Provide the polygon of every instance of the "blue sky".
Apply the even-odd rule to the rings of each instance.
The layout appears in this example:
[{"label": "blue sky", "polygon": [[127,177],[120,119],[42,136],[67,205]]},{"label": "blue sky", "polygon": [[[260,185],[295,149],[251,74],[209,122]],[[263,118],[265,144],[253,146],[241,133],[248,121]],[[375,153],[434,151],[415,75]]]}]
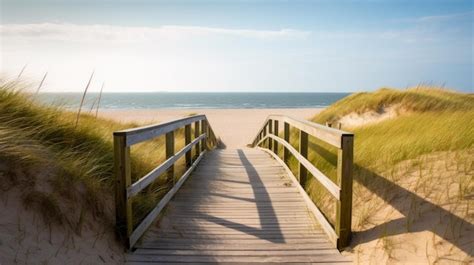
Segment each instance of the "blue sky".
[{"label": "blue sky", "polygon": [[37,83],[43,74],[48,71],[46,91],[81,91],[91,71],[95,68],[94,89],[98,89],[104,80],[108,91],[284,91],[345,92],[377,89],[384,86],[403,88],[421,83],[431,83],[469,92],[473,92],[473,1],[377,1],[147,1],[104,0],[88,1],[63,0],[49,1],[3,0],[1,22],[2,45],[1,72],[14,77],[26,63],[25,77],[32,83]]}]

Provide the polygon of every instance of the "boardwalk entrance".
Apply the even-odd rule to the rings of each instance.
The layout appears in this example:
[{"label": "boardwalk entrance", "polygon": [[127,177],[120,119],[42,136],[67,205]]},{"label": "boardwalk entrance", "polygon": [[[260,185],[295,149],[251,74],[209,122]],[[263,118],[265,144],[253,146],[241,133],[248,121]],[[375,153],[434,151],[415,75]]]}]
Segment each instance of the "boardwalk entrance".
[{"label": "boardwalk entrance", "polygon": [[127,256],[129,262],[301,262],[326,262],[330,263],[347,261],[332,244],[307,209],[306,204],[295,185],[280,165],[266,153],[260,150],[247,148],[234,150],[216,150],[206,155],[194,172],[169,204],[164,217],[147,231],[141,241],[136,246],[136,250]]},{"label": "boardwalk entrance", "polygon": [[[338,237],[328,233],[328,225],[318,219],[322,217],[295,177],[275,154],[267,149],[246,147],[241,149],[215,149],[207,152],[199,150],[199,160],[189,161],[190,168],[175,186],[140,225],[134,229],[130,228],[127,245],[131,248],[126,258],[128,264],[187,262],[198,263],[221,262],[286,262],[309,263],[349,263],[349,259],[341,255],[337,249]],[[205,142],[200,142],[208,136],[214,136],[210,125],[200,126],[196,123],[198,131],[195,135],[195,140],[187,137],[188,146],[192,146],[199,142],[209,150],[216,142],[215,138]],[[265,133],[259,133],[254,142],[254,146],[265,146],[264,142],[275,141],[277,137],[269,138],[268,135],[279,135],[268,131],[268,120],[264,127]],[[170,155],[168,162],[191,151],[186,145],[182,150]],[[126,187],[125,197],[129,198],[140,186],[135,183]],[[153,171],[164,172],[163,167],[172,163],[165,162]],[[148,183],[149,174],[136,183]],[[190,135],[192,130],[188,127],[186,135]],[[181,125],[189,124],[185,120],[181,120]],[[279,148],[275,142],[271,149]],[[155,220],[160,212],[162,217]],[[122,131],[115,136],[124,135]],[[160,127],[160,131],[168,131]],[[195,117],[191,122],[197,122]],[[205,117],[200,119],[207,122]],[[309,167],[310,172],[315,171]]]}]

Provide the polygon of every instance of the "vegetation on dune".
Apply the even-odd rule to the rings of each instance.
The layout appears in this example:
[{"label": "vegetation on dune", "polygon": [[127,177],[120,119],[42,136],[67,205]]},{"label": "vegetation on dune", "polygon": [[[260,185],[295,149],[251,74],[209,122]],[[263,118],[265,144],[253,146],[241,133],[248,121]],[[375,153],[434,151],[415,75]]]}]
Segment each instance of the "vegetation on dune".
[{"label": "vegetation on dune", "polygon": [[324,110],[313,118],[313,121],[324,124],[326,122],[336,120],[350,113],[356,113],[360,114],[368,111],[383,112],[385,108],[392,106],[398,106],[399,112],[416,112],[420,113],[427,112],[444,112],[472,110],[473,107],[474,95],[458,93],[446,89],[435,87],[418,86],[404,90],[386,88],[382,88],[374,92],[367,92],[355,93],[333,104],[328,108]]},{"label": "vegetation on dune", "polygon": [[[76,113],[65,111],[58,107],[41,105],[35,101],[34,96],[23,92],[26,88],[17,82],[5,82],[0,85],[0,172],[2,190],[7,191],[13,188],[19,188],[25,207],[36,209],[43,216],[46,223],[68,224],[77,234],[85,220],[99,219],[109,224],[113,221],[113,197],[114,193],[113,162],[113,131],[139,126],[132,123],[126,124],[95,117],[89,114],[81,114],[77,128],[75,127]],[[132,178],[138,179],[165,160],[164,150],[156,146],[163,146],[164,138],[160,137],[132,147]],[[134,211],[135,223],[143,218],[171,186],[170,180],[161,177],[134,199]],[[184,144],[179,130],[177,134],[176,148],[181,148]],[[181,160],[176,169],[177,175],[185,169]]]},{"label": "vegetation on dune", "polygon": [[[340,100],[314,117],[312,121],[323,124],[328,121],[336,121],[351,113],[380,112],[389,107],[396,106],[398,114],[393,117],[373,123],[350,127],[342,125],[342,129],[355,133],[354,153],[353,224],[356,233],[351,246],[357,248],[359,244],[368,243],[370,237],[383,239],[380,244],[389,260],[402,257],[393,253],[400,252],[404,244],[396,245],[386,243],[395,240],[393,236],[415,231],[430,231],[434,234],[430,249],[426,243],[427,260],[435,263],[447,258],[465,263],[472,254],[472,243],[465,238],[472,236],[472,225],[474,213],[471,204],[474,193],[474,96],[432,87],[418,87],[405,90],[388,89],[384,88],[370,93],[357,93]],[[310,137],[309,160],[335,182],[336,176],[337,150],[317,139]],[[330,220],[334,223],[335,201],[324,188],[315,180],[310,178],[305,184],[305,189]],[[403,214],[407,220],[403,222],[394,221],[396,215],[390,209]],[[291,136],[292,144],[297,147],[298,132],[293,131]],[[297,171],[297,162],[293,157],[290,161],[290,167],[295,174]],[[438,250],[448,243],[462,251],[453,254],[454,248]],[[358,248],[366,255],[377,255],[376,250]],[[433,212],[442,220],[451,220],[443,223],[432,216]],[[430,253],[433,248],[437,253]]]}]

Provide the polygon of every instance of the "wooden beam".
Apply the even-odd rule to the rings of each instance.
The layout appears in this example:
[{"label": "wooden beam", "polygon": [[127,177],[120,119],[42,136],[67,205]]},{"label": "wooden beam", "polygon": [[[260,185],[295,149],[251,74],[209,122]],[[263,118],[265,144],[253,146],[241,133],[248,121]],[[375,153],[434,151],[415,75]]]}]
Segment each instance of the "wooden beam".
[{"label": "wooden beam", "polygon": [[[126,146],[126,136],[122,135],[116,136],[114,138],[114,169],[116,178],[115,189],[116,222],[116,226],[119,235],[126,243],[127,241],[133,230],[132,211],[132,201],[127,198],[126,190],[131,184],[130,150],[130,148]],[[127,242],[127,248],[129,247]]]},{"label": "wooden beam", "polygon": [[[265,139],[266,135],[267,137],[268,127],[268,120],[263,129],[263,138],[261,139]],[[265,140],[263,143],[263,146],[267,146],[267,142]]]},{"label": "wooden beam", "polygon": [[[284,123],[284,140],[288,143],[290,143],[290,127],[289,123],[285,122]],[[284,160],[285,164],[288,164],[289,160],[290,154],[289,150],[285,147],[284,148],[284,155],[283,162]]]},{"label": "wooden beam", "polygon": [[155,137],[159,136],[178,129],[194,122],[199,121],[206,119],[206,115],[198,115],[194,116],[158,124],[136,128],[129,129],[120,131],[114,132],[114,135],[127,135],[127,146],[128,146],[151,139]]},{"label": "wooden beam", "polygon": [[[208,126],[207,125],[207,120],[202,120],[201,123],[201,134],[205,134],[207,135]],[[206,137],[206,138],[202,140],[201,151],[204,151],[209,149],[208,146],[208,137]]]},{"label": "wooden beam", "polygon": [[337,244],[338,249],[341,249],[349,245],[351,236],[352,206],[352,196],[353,174],[353,136],[342,136],[342,148],[338,150],[337,179],[337,183],[341,189],[340,198],[337,202],[336,213],[336,224],[335,226],[336,232],[339,238]]},{"label": "wooden beam", "polygon": [[[269,135],[273,134],[273,122],[270,118],[270,120],[268,120],[268,133]],[[274,142],[270,139],[268,139],[268,149],[272,150],[273,145],[272,143]]]},{"label": "wooden beam", "polygon": [[[185,126],[185,146],[189,145],[191,142],[191,124],[189,124]],[[185,161],[186,161],[186,165],[187,167],[191,166],[192,162],[192,151],[190,150],[186,152]]]},{"label": "wooden beam", "polygon": [[283,115],[269,115],[266,120],[264,124],[266,125],[269,120],[278,120],[282,122],[287,122],[292,126],[296,128],[304,131],[310,135],[319,139],[338,148],[342,147],[341,146],[341,137],[345,135],[348,136],[354,135],[352,133],[332,128],[319,124],[312,122],[291,117]]},{"label": "wooden beam", "polygon": [[[194,133],[195,139],[199,137],[201,134],[200,125],[200,121],[196,121],[194,124]],[[195,157],[197,158],[200,154],[201,153],[200,142],[198,142],[195,146]]]},{"label": "wooden beam", "polygon": [[[274,120],[274,135],[278,137],[279,133],[279,122],[278,120]],[[278,155],[278,141],[274,140],[273,145],[273,149],[274,153]]]},{"label": "wooden beam", "polygon": [[[166,144],[166,159],[168,159],[174,156],[175,146],[174,131],[172,131],[167,133],[166,134],[165,138]],[[175,182],[174,173],[174,164],[170,166],[167,171],[167,177],[168,181],[171,180],[172,180],[173,184]]]},{"label": "wooden beam", "polygon": [[[308,156],[308,134],[300,129],[299,134],[299,154],[307,160]],[[300,161],[299,166],[299,180],[302,186],[306,183],[307,175],[308,171]]]}]

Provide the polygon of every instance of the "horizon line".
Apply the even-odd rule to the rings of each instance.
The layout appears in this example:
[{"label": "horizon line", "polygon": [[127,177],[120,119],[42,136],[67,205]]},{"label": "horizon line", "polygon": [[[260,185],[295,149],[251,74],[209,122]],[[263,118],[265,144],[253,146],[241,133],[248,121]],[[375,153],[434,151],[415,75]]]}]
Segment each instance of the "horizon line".
[{"label": "horizon line", "polygon": [[[318,91],[225,91],[227,92],[220,91],[204,91],[200,92],[196,91],[108,91],[104,91],[103,94],[110,93],[118,93],[122,94],[131,93],[141,93],[145,94],[154,93],[192,93],[196,94],[217,93],[223,93],[221,94],[228,93],[358,93],[356,92],[338,91],[334,92]],[[67,91],[63,92],[57,91],[42,91],[38,94],[43,94],[60,93],[69,94],[78,93],[83,94],[83,91]],[[91,91],[86,94],[93,93],[100,93],[97,91]]]}]

